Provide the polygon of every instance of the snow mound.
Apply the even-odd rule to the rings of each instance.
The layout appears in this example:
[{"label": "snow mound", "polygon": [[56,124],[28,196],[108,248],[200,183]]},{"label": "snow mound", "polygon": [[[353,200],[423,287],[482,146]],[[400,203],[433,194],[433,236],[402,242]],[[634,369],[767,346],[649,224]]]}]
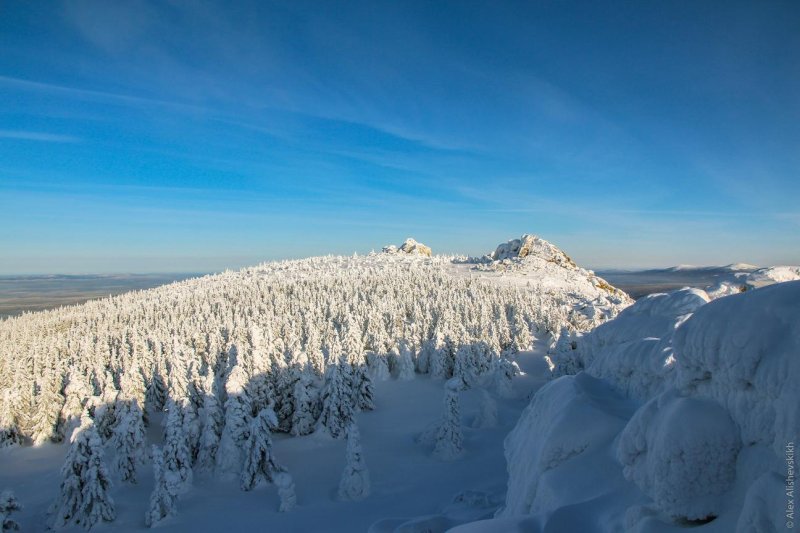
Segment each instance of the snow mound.
[{"label": "snow mound", "polygon": [[587,471],[602,475],[602,470],[592,466],[622,429],[632,409],[623,397],[615,394],[606,384],[582,373],[550,382],[536,394],[505,441],[505,448],[509,477],[506,504],[499,516],[509,517],[548,511],[586,498],[593,490],[594,480],[590,477],[575,477],[586,466]]},{"label": "snow mound", "polygon": [[663,390],[663,385],[669,382],[667,376],[672,373],[674,358],[671,337],[677,327],[697,309],[708,302],[709,298],[703,290],[686,288],[667,294],[653,294],[641,299],[621,312],[617,318],[597,327],[588,334],[575,338],[568,348],[548,355],[555,376],[570,374],[586,369],[589,374],[607,381],[624,394],[635,399],[644,400]]},{"label": "snow mound", "polygon": [[430,257],[432,256],[432,251],[430,247],[418,242],[415,239],[408,237],[399,248],[394,245],[385,246],[382,250],[384,253],[393,254],[403,253],[410,255],[420,255]]},{"label": "snow mound", "polygon": [[525,529],[525,525],[535,524],[544,531],[669,531],[689,526],[706,531],[777,531],[785,527],[784,492],[788,461],[800,432],[800,281],[775,284],[711,302],[702,290],[686,289],[642,299],[613,320],[562,345],[564,351],[550,356],[556,370],[569,369],[577,375],[563,375],[538,390],[505,443],[509,474],[506,503],[496,520],[485,521],[466,531]]},{"label": "snow mound", "polygon": [[676,330],[673,340],[677,361],[676,386],[688,394],[713,398],[727,409],[741,431],[741,438],[745,444],[763,443],[780,455],[786,443],[797,439],[800,432],[800,340],[800,282],[786,282],[746,292],[738,296],[720,299],[698,309],[685,324]]},{"label": "snow mound", "polygon": [[674,517],[696,520],[718,515],[723,502],[720,496],[730,488],[736,474],[736,460],[740,445],[737,428],[724,408],[711,400],[680,397],[673,389],[651,400],[636,412],[622,433],[618,448],[618,457],[624,468],[625,477],[631,480],[652,499],[660,510]]}]

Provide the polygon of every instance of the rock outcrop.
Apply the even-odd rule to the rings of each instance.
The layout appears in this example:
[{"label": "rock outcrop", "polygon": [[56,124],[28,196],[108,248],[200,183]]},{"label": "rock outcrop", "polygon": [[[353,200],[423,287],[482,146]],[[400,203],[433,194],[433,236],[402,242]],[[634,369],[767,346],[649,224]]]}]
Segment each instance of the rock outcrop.
[{"label": "rock outcrop", "polygon": [[399,248],[394,245],[385,246],[382,250],[384,253],[395,254],[402,253],[412,255],[420,255],[430,257],[432,256],[432,251],[430,247],[418,242],[412,238],[407,238]]},{"label": "rock outcrop", "polygon": [[533,255],[550,262],[566,267],[576,268],[577,266],[573,260],[557,247],[535,235],[525,234],[519,239],[513,239],[505,243],[500,244],[490,256],[491,260],[500,261],[507,259],[523,258]]}]

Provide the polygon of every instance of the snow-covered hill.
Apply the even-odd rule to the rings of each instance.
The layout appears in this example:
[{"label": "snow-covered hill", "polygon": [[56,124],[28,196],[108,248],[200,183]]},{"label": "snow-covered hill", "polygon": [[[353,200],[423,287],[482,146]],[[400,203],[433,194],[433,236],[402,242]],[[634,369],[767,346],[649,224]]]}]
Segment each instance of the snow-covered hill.
[{"label": "snow-covered hill", "polygon": [[[410,517],[451,498],[455,487],[469,486],[474,476],[488,480],[486,467],[499,457],[499,440],[522,406],[514,397],[538,386],[530,370],[545,368],[520,355],[533,346],[548,346],[559,331],[583,332],[619,314],[632,300],[590,272],[579,268],[548,242],[533,237],[535,245],[526,256],[492,261],[427,255],[424,245],[407,246],[417,252],[317,258],[272,263],[0,321],[0,441],[9,448],[0,452],[0,487],[16,489],[24,506],[18,520],[27,530],[40,530],[47,525],[109,525],[133,531],[151,523],[178,530],[220,526],[218,500],[237,509],[233,524],[274,523],[278,530],[307,530],[323,523],[328,531],[364,530],[371,521],[401,509]],[[475,435],[461,427],[460,402],[481,407]],[[268,481],[275,487],[268,510],[245,492]],[[410,482],[391,464],[406,457],[421,470]],[[355,503],[339,500],[369,499],[355,528],[346,519]],[[480,467],[474,473],[436,458],[459,458]],[[348,437],[345,475],[336,479],[346,456],[338,444]],[[374,459],[372,476],[367,476],[361,456]],[[419,483],[441,488],[419,494]],[[302,516],[290,516],[295,503],[303,508]],[[230,492],[240,484],[245,493]]]}]

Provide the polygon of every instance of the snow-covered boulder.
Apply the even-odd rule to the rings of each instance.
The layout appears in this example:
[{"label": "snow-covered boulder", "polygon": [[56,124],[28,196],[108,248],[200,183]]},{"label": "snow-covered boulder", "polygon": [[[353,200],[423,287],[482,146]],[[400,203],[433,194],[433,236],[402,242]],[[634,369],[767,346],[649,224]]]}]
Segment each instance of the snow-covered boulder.
[{"label": "snow-covered boulder", "polygon": [[402,253],[410,255],[420,255],[430,257],[432,256],[432,251],[430,247],[418,242],[415,239],[408,237],[399,248],[394,245],[388,245],[382,248],[383,253],[394,254]]},{"label": "snow-covered boulder", "polygon": [[701,308],[675,332],[673,343],[677,361],[677,386],[688,394],[713,398],[726,408],[740,429],[743,442],[747,444],[759,443],[769,446],[780,456],[786,443],[797,439],[800,434],[800,312],[800,281],[781,283],[716,300]]},{"label": "snow-covered boulder", "polygon": [[506,504],[498,516],[510,517],[550,511],[591,496],[599,486],[591,473],[606,478],[609,470],[600,465],[610,460],[607,451],[633,411],[633,406],[601,381],[582,373],[575,376],[566,376],[545,385],[534,397],[505,441],[505,451],[509,476]]},{"label": "snow-covered boulder", "polygon": [[699,520],[718,515],[723,503],[722,496],[731,486],[736,474],[736,460],[740,445],[737,428],[724,408],[712,400],[682,397],[673,389],[653,399],[637,411],[621,434],[617,453],[626,478],[633,481],[643,492],[652,498],[658,509],[670,516],[690,520]]}]

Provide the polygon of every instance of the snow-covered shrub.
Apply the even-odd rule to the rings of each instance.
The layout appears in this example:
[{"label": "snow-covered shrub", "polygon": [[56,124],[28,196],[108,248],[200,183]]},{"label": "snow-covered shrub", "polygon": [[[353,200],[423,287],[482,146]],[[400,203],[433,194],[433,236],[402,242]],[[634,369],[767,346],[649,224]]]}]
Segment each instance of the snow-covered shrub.
[{"label": "snow-covered shrub", "polygon": [[637,411],[620,435],[618,457],[623,466],[624,475],[650,497],[661,511],[673,517],[696,520],[718,515],[723,502],[721,497],[730,487],[736,475],[736,459],[741,445],[737,428],[724,408],[711,400],[682,397],[673,389],[653,399]]},{"label": "snow-covered shrub", "polygon": [[12,491],[8,490],[4,490],[3,492],[0,492],[0,529],[3,533],[11,531],[19,531],[19,524],[10,516],[15,512],[21,510],[22,506],[18,502]]}]

